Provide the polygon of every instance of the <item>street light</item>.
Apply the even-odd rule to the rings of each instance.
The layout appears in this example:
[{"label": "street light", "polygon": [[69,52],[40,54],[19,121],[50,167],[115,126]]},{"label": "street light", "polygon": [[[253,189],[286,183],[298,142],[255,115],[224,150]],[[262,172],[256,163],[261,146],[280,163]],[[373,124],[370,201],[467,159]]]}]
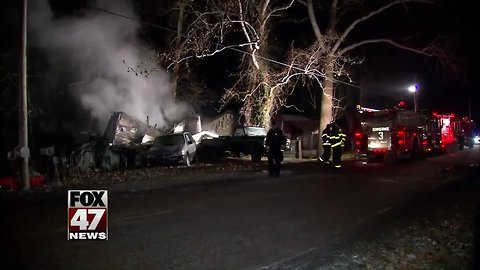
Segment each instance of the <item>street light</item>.
[{"label": "street light", "polygon": [[418,108],[417,102],[417,98],[416,98],[418,90],[418,85],[416,84],[414,85],[412,85],[408,87],[408,91],[412,93],[413,93],[414,99],[414,111],[417,112]]}]

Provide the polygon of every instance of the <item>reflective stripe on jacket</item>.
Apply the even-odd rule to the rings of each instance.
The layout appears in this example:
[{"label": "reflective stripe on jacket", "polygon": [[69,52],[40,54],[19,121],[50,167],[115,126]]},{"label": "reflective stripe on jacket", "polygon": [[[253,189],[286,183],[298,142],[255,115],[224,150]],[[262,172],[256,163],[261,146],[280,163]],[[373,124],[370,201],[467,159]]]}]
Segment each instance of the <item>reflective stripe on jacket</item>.
[{"label": "reflective stripe on jacket", "polygon": [[346,134],[341,131],[340,130],[340,134],[339,135],[341,139],[342,147],[346,146],[345,145],[346,139]]},{"label": "reflective stripe on jacket", "polygon": [[339,131],[339,133],[335,135],[330,136],[330,141],[332,145],[331,146],[332,148],[337,147],[344,147],[344,146],[346,139],[346,134],[343,133],[343,131]]},{"label": "reflective stripe on jacket", "polygon": [[326,145],[330,145],[330,137],[327,133],[323,133],[325,134],[322,134],[322,141],[323,143],[321,144]]}]

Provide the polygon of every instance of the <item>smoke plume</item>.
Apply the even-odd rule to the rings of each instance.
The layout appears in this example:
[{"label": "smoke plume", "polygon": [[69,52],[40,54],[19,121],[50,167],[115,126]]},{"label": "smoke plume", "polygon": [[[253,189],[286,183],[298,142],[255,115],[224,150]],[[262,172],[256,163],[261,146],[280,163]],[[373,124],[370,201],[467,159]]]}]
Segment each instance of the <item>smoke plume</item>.
[{"label": "smoke plume", "polygon": [[[175,102],[172,95],[171,83],[167,73],[161,70],[155,72],[147,77],[128,71],[128,67],[136,67],[143,60],[151,56],[153,50],[138,40],[138,32],[140,25],[137,20],[131,20],[96,10],[91,9],[81,16],[60,17],[56,18],[49,5],[47,0],[37,0],[32,2],[29,12],[29,28],[34,46],[40,48],[48,56],[48,64],[47,73],[54,82],[69,80],[69,88],[78,98],[82,106],[91,112],[92,116],[100,122],[99,127],[102,131],[112,111],[124,111],[144,121],[149,115],[150,124],[165,126],[168,119],[176,121],[187,113],[187,106]],[[123,0],[99,0],[94,6],[133,18],[137,18],[130,3]]]}]

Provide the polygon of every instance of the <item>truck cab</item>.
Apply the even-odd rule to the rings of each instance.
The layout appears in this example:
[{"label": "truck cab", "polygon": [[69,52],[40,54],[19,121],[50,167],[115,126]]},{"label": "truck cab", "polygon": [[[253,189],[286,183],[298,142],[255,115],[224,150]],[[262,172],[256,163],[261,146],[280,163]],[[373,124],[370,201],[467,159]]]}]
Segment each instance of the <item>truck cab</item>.
[{"label": "truck cab", "polygon": [[267,131],[265,128],[261,127],[246,126],[237,128],[232,136],[230,144],[231,152],[235,155],[243,154],[251,156],[252,161],[260,161],[262,156],[266,155],[265,138],[266,140]]},{"label": "truck cab", "polygon": [[427,150],[427,137],[426,133],[428,120],[420,114],[414,112],[396,108],[383,110],[359,110],[358,115],[358,124],[354,133],[355,143],[355,155],[365,158],[370,161],[375,160],[382,160],[386,163],[391,163],[402,157],[411,157]]}]

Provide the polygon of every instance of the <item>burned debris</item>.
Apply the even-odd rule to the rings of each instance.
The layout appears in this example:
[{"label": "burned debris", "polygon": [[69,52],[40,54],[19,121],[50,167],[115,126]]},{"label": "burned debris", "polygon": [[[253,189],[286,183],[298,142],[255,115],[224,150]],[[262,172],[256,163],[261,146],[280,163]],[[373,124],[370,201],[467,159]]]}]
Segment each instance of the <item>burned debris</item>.
[{"label": "burned debris", "polygon": [[[145,167],[149,164],[147,157],[155,139],[163,135],[174,134],[188,134],[186,141],[190,140],[195,144],[196,154],[190,157],[190,161],[198,160],[203,161],[222,158],[232,155],[239,154],[232,150],[240,138],[234,136],[235,130],[242,126],[238,124],[238,116],[232,112],[228,111],[214,118],[202,118],[198,115],[192,115],[179,122],[169,124],[165,127],[160,128],[149,124],[148,118],[143,121],[127,113],[119,111],[111,113],[109,120],[103,133],[97,134],[89,132],[76,132],[76,143],[71,147],[56,145],[54,140],[50,145],[45,145],[39,152],[41,161],[36,166],[41,173],[45,175],[48,183],[56,183],[65,182],[69,179],[78,179],[93,172],[106,171],[111,171]],[[264,148],[263,137],[255,141],[262,153]],[[254,160],[259,160],[258,154]],[[245,138],[250,142],[252,138]]]}]

